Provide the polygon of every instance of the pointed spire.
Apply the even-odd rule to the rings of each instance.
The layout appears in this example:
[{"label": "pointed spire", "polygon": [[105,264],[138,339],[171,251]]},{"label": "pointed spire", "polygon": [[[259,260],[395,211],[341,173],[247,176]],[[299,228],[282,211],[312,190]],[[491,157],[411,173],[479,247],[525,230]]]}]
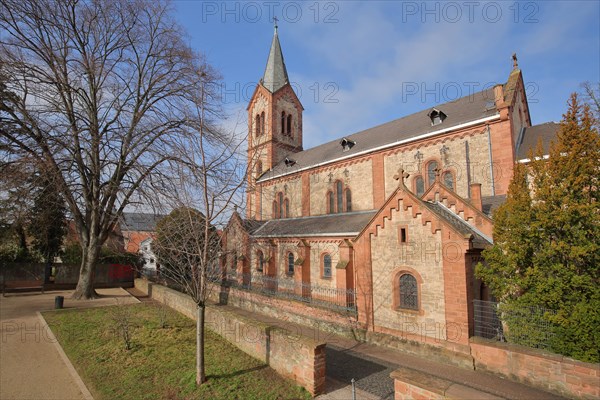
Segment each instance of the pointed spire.
[{"label": "pointed spire", "polygon": [[273,93],[285,85],[289,80],[282,52],[278,36],[277,18],[274,18],[274,34],[265,72],[262,81],[263,85],[271,92]]}]

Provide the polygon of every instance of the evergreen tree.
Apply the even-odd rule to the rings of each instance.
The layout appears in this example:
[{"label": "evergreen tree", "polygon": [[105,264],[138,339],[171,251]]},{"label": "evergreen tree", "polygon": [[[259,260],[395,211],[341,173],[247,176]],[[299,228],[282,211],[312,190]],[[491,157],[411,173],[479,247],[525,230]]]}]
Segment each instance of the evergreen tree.
[{"label": "evergreen tree", "polygon": [[64,238],[67,232],[66,207],[64,199],[48,177],[41,176],[39,185],[30,214],[29,221],[29,233],[34,238],[33,245],[36,250],[43,256],[46,263],[50,265],[55,257],[60,253]]},{"label": "evergreen tree", "polygon": [[[577,97],[574,93],[568,102],[569,108],[562,120],[556,143],[551,144],[548,158],[543,160],[541,146],[530,156],[531,162],[527,169],[517,164],[506,202],[495,214],[494,246],[484,252],[486,263],[478,266],[477,273],[505,308],[513,310],[533,306],[551,310],[539,317],[551,328],[546,343],[553,351],[586,361],[598,362],[600,338],[600,233],[599,181],[600,171],[600,137],[594,127],[596,123],[588,105],[579,105]],[[520,318],[509,320],[509,329],[517,330],[535,338],[540,334],[531,324],[536,319],[527,314],[520,314]],[[528,191],[527,176],[531,179],[532,191]]]}]

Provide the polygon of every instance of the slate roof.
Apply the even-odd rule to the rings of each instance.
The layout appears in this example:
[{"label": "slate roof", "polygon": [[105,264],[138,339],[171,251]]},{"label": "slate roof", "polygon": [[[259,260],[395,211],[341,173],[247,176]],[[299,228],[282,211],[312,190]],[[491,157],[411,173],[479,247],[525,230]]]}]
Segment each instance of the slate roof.
[{"label": "slate roof", "polygon": [[266,223],[266,221],[259,221],[246,219],[242,219],[243,225],[245,230],[250,234],[252,234]]},{"label": "slate roof", "polygon": [[525,129],[519,143],[517,145],[517,160],[529,159],[529,149],[537,149],[538,140],[542,141],[544,151],[544,155],[549,154],[550,141],[555,140],[560,124],[552,122],[545,123],[525,128]]},{"label": "slate roof", "polygon": [[424,201],[423,204],[441,219],[445,221],[463,235],[473,235],[472,244],[477,248],[482,248],[493,243],[492,239],[488,237],[464,220],[459,216],[439,202],[434,202]]},{"label": "slate roof", "polygon": [[318,216],[270,220],[261,225],[251,236],[258,238],[265,237],[296,237],[327,236],[354,237],[361,231],[376,213],[373,209],[372,211],[364,211],[347,213],[331,214]]},{"label": "slate roof", "polygon": [[123,213],[120,225],[121,231],[140,231],[151,232],[155,231],[157,222],[165,216],[163,215],[147,213]]},{"label": "slate roof", "polygon": [[340,143],[341,138],[310,149],[287,155],[296,162],[292,167],[286,166],[283,160],[272,169],[266,172],[257,180],[261,182],[277,176],[289,174],[301,169],[322,165],[342,157],[351,157],[357,154],[370,151],[379,147],[404,141],[408,142],[415,137],[455,127],[459,125],[480,119],[497,115],[497,111],[494,102],[493,88],[492,88],[434,107],[447,115],[443,123],[433,126],[428,115],[432,108],[429,108],[402,118],[344,137],[357,143],[349,150],[344,151]]},{"label": "slate roof", "polygon": [[275,27],[275,31],[271,46],[270,51],[262,81],[263,86],[273,93],[285,85],[289,80],[280,44],[277,32],[277,27]]},{"label": "slate roof", "polygon": [[482,209],[483,213],[491,217],[494,211],[502,204],[506,201],[506,195],[499,195],[495,196],[490,196],[482,197]]}]

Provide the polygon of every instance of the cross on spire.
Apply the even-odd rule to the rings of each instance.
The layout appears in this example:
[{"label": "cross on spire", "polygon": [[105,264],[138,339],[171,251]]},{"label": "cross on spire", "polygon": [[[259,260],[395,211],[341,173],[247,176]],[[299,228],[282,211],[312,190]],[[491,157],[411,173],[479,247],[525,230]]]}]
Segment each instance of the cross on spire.
[{"label": "cross on spire", "polygon": [[278,27],[278,18],[275,16],[274,15],[273,20],[275,33],[277,33]]},{"label": "cross on spire", "polygon": [[433,170],[435,174],[435,180],[438,181],[441,173],[442,171],[442,169],[438,167]]},{"label": "cross on spire", "polygon": [[410,176],[407,172],[406,173],[402,167],[400,169],[399,167],[397,174],[396,173],[393,177],[393,179],[398,180],[400,184],[404,185],[404,181]]},{"label": "cross on spire", "polygon": [[513,53],[512,57],[513,63],[513,69],[517,69],[518,68],[518,64],[517,57],[516,53]]}]

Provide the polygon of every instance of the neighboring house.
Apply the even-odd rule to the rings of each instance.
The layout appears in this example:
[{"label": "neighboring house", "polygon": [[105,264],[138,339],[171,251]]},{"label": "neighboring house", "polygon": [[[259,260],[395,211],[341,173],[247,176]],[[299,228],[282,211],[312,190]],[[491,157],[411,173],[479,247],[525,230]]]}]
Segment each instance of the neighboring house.
[{"label": "neighboring house", "polygon": [[157,222],[164,217],[163,215],[147,213],[131,213],[125,212],[122,216],[121,222],[119,226],[123,239],[124,247],[125,251],[132,253],[140,253],[140,244],[145,240],[153,236],[155,232]]},{"label": "neighboring house", "polygon": [[156,225],[159,220],[164,217],[163,215],[147,213],[123,213],[121,222],[119,227],[122,235],[124,248],[126,252],[135,253],[140,255],[144,263],[142,268],[155,271],[158,264],[156,257],[152,251],[152,240],[156,230]]},{"label": "neighboring house", "polygon": [[315,296],[306,287],[355,291],[351,301],[356,306],[358,324],[367,331],[433,343],[455,350],[468,349],[468,339],[473,333],[473,299],[489,299],[487,288],[474,277],[474,269],[483,249],[492,244],[492,211],[505,200],[514,165],[541,138],[545,144],[556,134],[546,124],[532,127],[523,78],[516,59],[506,82],[448,103],[442,104],[307,150],[303,150],[303,135],[302,104],[290,84],[276,29],[273,39],[265,72],[248,105],[248,160],[253,171],[248,178],[246,218],[235,212],[223,234],[227,259],[224,263],[229,273],[243,275],[245,285],[266,276],[278,279],[279,287],[301,287],[301,296]]},{"label": "neighboring house", "polygon": [[143,263],[143,269],[148,271],[152,273],[156,273],[158,264],[156,256],[152,250],[152,246],[153,238],[149,237],[140,243],[139,253]]}]

